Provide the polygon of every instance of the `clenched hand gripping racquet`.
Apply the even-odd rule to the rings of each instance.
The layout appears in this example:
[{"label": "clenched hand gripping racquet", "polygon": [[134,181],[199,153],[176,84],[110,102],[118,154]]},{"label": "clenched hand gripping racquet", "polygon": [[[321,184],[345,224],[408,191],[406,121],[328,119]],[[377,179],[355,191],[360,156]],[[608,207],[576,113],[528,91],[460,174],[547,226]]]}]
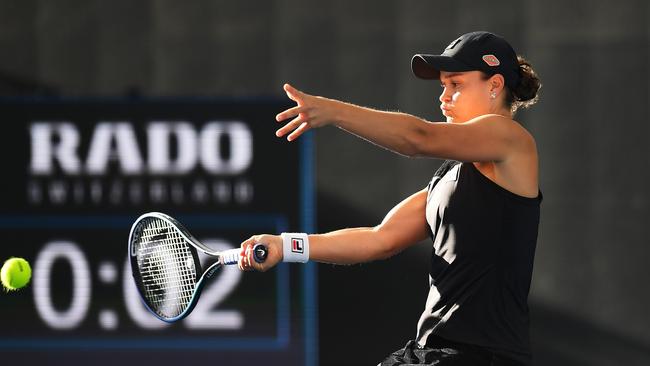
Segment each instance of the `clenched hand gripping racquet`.
[{"label": "clenched hand gripping racquet", "polygon": [[[162,213],[152,212],[140,216],[132,226],[129,237],[129,254],[132,272],[139,293],[148,309],[158,318],[167,322],[175,322],[187,316],[195,306],[205,283],[224,265],[238,264],[240,248],[216,252],[198,241],[177,221],[171,217]],[[255,261],[261,263],[266,259],[269,249],[263,244],[258,244],[253,248]],[[199,251],[211,259],[206,268],[202,269],[199,257]]]}]

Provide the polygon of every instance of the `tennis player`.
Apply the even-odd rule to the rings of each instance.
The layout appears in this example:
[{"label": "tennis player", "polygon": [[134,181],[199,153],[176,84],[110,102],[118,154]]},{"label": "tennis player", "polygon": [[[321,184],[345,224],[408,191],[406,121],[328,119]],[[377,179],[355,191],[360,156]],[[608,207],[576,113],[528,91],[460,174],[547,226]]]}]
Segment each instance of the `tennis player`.
[{"label": "tennis player", "polygon": [[[309,129],[333,125],[369,141],[403,155],[446,159],[429,184],[394,207],[380,224],[374,227],[351,228],[318,235],[299,233],[283,233],[279,236],[256,235],[242,243],[241,269],[265,271],[280,261],[304,262],[310,259],[318,262],[350,264],[388,258],[430,236],[433,242],[431,260],[429,295],[417,326],[416,338],[382,361],[380,365],[530,365],[528,296],[535,252],[542,195],[538,187],[538,154],[533,136],[513,118],[516,111],[535,103],[541,83],[530,64],[515,52],[505,39],[488,32],[471,32],[454,39],[440,55],[416,54],[412,59],[412,71],[419,78],[439,82],[442,88],[439,98],[441,111],[447,122],[430,122],[408,114],[375,110],[305,93],[286,83],[285,92],[297,105],[276,115],[279,122],[293,118],[276,131],[277,136],[293,141]],[[251,246],[260,241],[269,245],[269,258],[260,265],[252,260]]]}]

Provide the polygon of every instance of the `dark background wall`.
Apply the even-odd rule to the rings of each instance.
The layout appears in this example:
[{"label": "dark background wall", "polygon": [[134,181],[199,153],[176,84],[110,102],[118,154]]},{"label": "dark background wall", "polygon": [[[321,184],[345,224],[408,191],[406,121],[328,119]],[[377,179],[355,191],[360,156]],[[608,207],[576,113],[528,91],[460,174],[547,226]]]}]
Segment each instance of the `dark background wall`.
[{"label": "dark background wall", "polygon": [[[374,107],[408,112],[432,120],[440,120],[436,102],[439,86],[412,78],[409,67],[410,57],[417,52],[439,52],[457,35],[480,28],[502,34],[533,63],[544,83],[540,103],[517,117],[536,136],[541,160],[541,187],[545,195],[530,302],[533,313],[533,340],[538,364],[597,365],[650,363],[650,294],[647,289],[650,228],[649,159],[650,9],[645,0],[514,1],[314,1],[310,0],[238,1],[71,1],[1,0],[0,7],[0,93],[6,95],[54,94],[67,96],[118,95],[169,96],[282,96],[281,84],[288,81],[309,92]],[[349,267],[320,265],[320,357],[322,365],[371,364],[414,336],[416,322],[426,297],[429,244],[424,242],[389,261]],[[399,157],[331,127],[315,132],[319,230],[376,224],[395,203],[426,185],[440,161]]]}]

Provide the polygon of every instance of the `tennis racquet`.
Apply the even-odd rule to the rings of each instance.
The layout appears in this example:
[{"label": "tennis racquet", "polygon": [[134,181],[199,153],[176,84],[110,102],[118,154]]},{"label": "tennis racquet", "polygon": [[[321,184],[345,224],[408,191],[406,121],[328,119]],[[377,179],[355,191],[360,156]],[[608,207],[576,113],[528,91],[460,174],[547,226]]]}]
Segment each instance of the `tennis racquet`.
[{"label": "tennis racquet", "polygon": [[[220,252],[216,252],[198,241],[175,219],[163,213],[151,212],[139,217],[132,226],[129,237],[128,247],[132,273],[139,293],[149,311],[164,322],[175,322],[187,316],[197,303],[202,289],[207,281],[224,265],[237,264],[241,249],[232,249]],[[253,249],[254,259],[259,263],[264,262],[269,251],[264,244],[257,244]],[[207,256],[210,260],[203,270],[199,258],[199,252]]]}]

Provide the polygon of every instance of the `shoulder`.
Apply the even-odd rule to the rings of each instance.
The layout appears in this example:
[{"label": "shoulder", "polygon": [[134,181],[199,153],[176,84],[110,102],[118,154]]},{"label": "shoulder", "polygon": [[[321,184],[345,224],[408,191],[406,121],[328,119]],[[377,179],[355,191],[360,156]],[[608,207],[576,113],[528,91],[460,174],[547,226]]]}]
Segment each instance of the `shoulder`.
[{"label": "shoulder", "polygon": [[477,117],[467,122],[468,123],[489,124],[495,127],[500,128],[512,130],[515,133],[519,133],[527,135],[532,138],[532,135],[525,129],[521,123],[515,120],[508,117],[496,114],[485,114]]},{"label": "shoulder", "polygon": [[536,143],[533,135],[519,122],[513,119],[497,114],[489,114],[480,116],[468,121],[468,123],[474,123],[488,125],[493,129],[498,131],[500,135],[509,140],[515,145],[529,149],[532,148],[536,150]]}]

